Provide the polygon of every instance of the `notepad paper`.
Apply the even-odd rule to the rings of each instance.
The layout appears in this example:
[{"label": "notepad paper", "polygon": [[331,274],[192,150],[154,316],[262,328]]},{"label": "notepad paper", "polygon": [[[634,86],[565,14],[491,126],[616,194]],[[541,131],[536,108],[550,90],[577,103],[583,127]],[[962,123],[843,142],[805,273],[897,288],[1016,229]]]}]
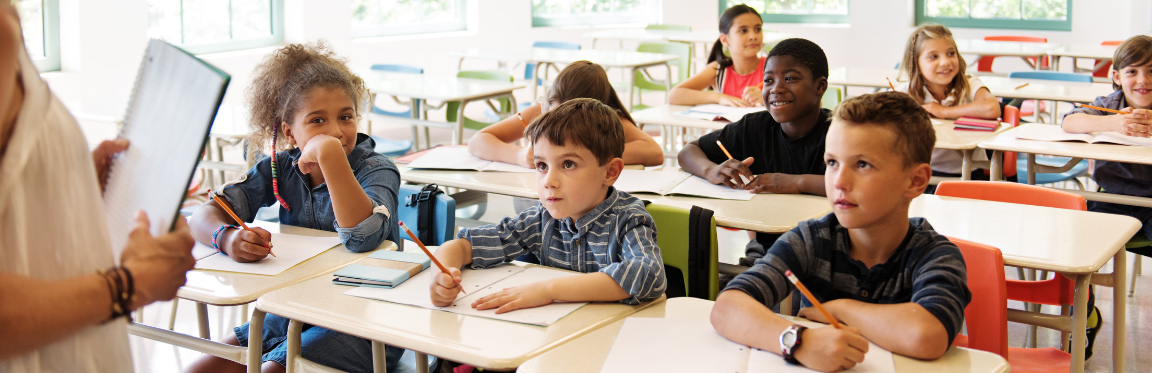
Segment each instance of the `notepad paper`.
[{"label": "notepad paper", "polygon": [[469,153],[467,147],[439,147],[429,151],[408,164],[408,168],[419,169],[441,169],[487,171],[512,172],[535,172],[535,170],[517,165],[500,162],[489,161],[481,159]]},{"label": "notepad paper", "polygon": [[702,178],[680,171],[673,172],[667,171],[623,170],[614,185],[618,190],[630,193],[653,193],[661,195],[684,195],[733,200],[751,200],[755,195],[747,190],[731,188],[725,185],[713,184]]},{"label": "notepad paper", "polygon": [[510,264],[504,264],[495,267],[479,270],[466,269],[461,271],[462,283],[467,294],[461,293],[453,303],[446,307],[437,307],[432,304],[429,291],[429,286],[438,270],[434,268],[424,271],[392,289],[360,287],[346,291],[345,295],[379,300],[460,314],[541,326],[551,325],[584,305],[588,302],[570,303],[556,302],[545,306],[521,309],[497,315],[494,309],[481,311],[471,308],[472,302],[483,297],[509,288],[561,277],[580,275],[579,274],[545,267],[526,268]]},{"label": "notepad paper", "polygon": [[748,114],[767,110],[764,106],[747,107],[743,108],[733,107],[716,104],[697,105],[683,112],[675,113],[680,115],[707,120],[727,120],[733,122],[738,121]]},{"label": "notepad paper", "polygon": [[149,217],[152,235],[168,232],[172,228],[207,139],[209,129],[230,79],[228,75],[187,53],[165,42],[153,39],[149,43],[138,73],[119,136],[130,141],[129,149],[113,157],[104,194],[106,220],[112,245],[118,257],[127,242],[129,233],[135,226],[136,211],[145,211]]},{"label": "notepad paper", "polygon": [[195,269],[211,270],[273,276],[281,273],[340,244],[339,237],[321,237],[305,236],[276,233],[271,233],[271,242],[276,256],[268,256],[259,261],[246,263],[237,262],[230,257],[222,254],[209,255],[196,261]]},{"label": "notepad paper", "polygon": [[1118,132],[1096,132],[1084,134],[1078,133],[1067,133],[1059,125],[1038,124],[1034,123],[1021,126],[1017,131],[1017,138],[1029,140],[1050,141],[1077,141],[1091,143],[1104,143],[1135,146],[1147,146],[1152,147],[1152,138],[1144,138],[1124,135]]}]

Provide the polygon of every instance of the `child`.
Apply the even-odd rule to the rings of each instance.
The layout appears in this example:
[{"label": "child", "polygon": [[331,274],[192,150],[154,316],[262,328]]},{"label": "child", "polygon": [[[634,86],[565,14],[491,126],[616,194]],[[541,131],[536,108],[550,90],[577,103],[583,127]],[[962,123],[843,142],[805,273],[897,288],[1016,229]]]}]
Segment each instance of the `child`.
[{"label": "child", "polygon": [[[925,24],[916,29],[908,40],[901,65],[908,72],[909,82],[897,87],[897,91],[907,93],[919,102],[933,116],[939,118],[957,118],[964,116],[983,118],[997,118],[1001,115],[998,101],[978,78],[966,75],[966,61],[960,57],[958,49],[949,29],[941,25]],[[962,170],[962,157],[958,151],[946,149],[935,149],[933,153],[931,166],[934,176],[959,177]],[[972,179],[987,179],[982,170],[973,170]],[[986,160],[985,152],[977,152],[973,155],[975,160]]]},{"label": "child", "polygon": [[460,268],[466,264],[477,270],[510,261],[523,253],[536,253],[543,265],[584,272],[583,275],[561,278],[508,289],[476,300],[471,306],[480,310],[496,308],[498,313],[546,305],[555,301],[581,302],[586,301],[620,302],[634,304],[659,298],[667,286],[660,251],[656,244],[655,223],[640,200],[612,187],[623,167],[624,133],[619,124],[618,111],[593,99],[580,98],[570,100],[539,117],[525,131],[533,147],[540,203],[513,217],[506,217],[498,224],[460,230],[456,239],[441,246],[436,255],[450,273],[438,273],[430,286],[430,298],[438,306],[446,306],[456,299],[461,279]]},{"label": "child", "polygon": [[[869,341],[895,353],[920,359],[935,359],[944,354],[962,325],[964,309],[971,298],[966,285],[965,263],[957,247],[936,232],[924,218],[908,218],[909,202],[922,193],[930,180],[930,160],[936,136],[927,113],[915,100],[902,93],[885,92],[851,98],[839,106],[828,134],[824,158],[827,165],[825,188],[834,213],[804,222],[784,235],[751,269],[733,279],[718,298],[710,318],[718,333],[736,342],[776,353],[790,348],[784,359],[820,371],[835,371],[850,368],[863,360]],[[784,275],[789,269],[824,305],[836,319],[849,326],[840,329],[825,327],[808,329],[793,325],[769,310],[794,288]],[[816,321],[827,322],[819,312],[805,307],[799,315]]]},{"label": "child", "polygon": [[[357,133],[357,124],[363,112],[367,93],[362,79],[354,74],[323,42],[312,44],[292,44],[275,51],[257,66],[247,97],[253,134],[249,138],[250,149],[257,152],[270,144],[275,154],[257,163],[246,175],[222,188],[221,196],[231,204],[239,218],[251,222],[258,208],[280,203],[280,223],[337,232],[344,246],[355,252],[372,251],[384,240],[398,241],[398,234],[391,217],[396,215],[399,175],[396,166],[386,157],[373,151],[375,144],[369,136]],[[257,227],[255,233],[237,229],[234,221],[212,200],[201,206],[192,217],[190,225],[197,241],[214,247],[238,262],[262,260],[270,252],[261,242],[270,240],[270,233]],[[366,340],[306,325],[302,337],[302,355],[312,361],[346,371],[371,371],[371,343]],[[289,320],[269,314],[264,323],[264,368],[283,371],[287,347],[283,342]],[[243,371],[243,366],[221,358],[206,356],[188,368],[190,372]],[[246,324],[234,329],[237,335],[224,338],[224,342],[233,345],[248,345],[248,328]],[[396,366],[404,350],[388,346],[386,353],[388,366]]]},{"label": "child", "polygon": [[567,66],[557,77],[546,97],[514,116],[487,127],[477,133],[468,143],[470,153],[482,159],[521,165],[530,168],[535,168],[532,147],[522,147],[515,143],[523,137],[525,126],[541,114],[548,111],[547,107],[554,107],[571,99],[578,98],[593,98],[612,107],[616,112],[625,134],[625,142],[623,158],[624,164],[641,164],[647,166],[656,166],[662,164],[664,160],[662,149],[652,137],[637,127],[615,92],[604,69],[599,65],[586,61],[577,61]]},{"label": "child", "polygon": [[[1062,127],[1066,132],[1081,133],[1115,131],[1129,136],[1148,137],[1152,129],[1152,37],[1145,35],[1137,35],[1121,43],[1114,54],[1112,79],[1115,92],[1097,98],[1092,105],[1127,112],[1123,115],[1115,115],[1088,108],[1075,108],[1063,117]],[[1092,175],[1103,192],[1141,197],[1152,197],[1152,165],[1146,165],[1097,160]],[[1141,221],[1143,225],[1143,234],[1147,237],[1152,237],[1152,208],[1088,201],[1089,211],[1110,213],[1131,216]],[[1094,297],[1090,296],[1089,306],[1093,311],[1088,317],[1088,335],[1085,359],[1091,356],[1095,337],[1103,322],[1098,309],[1094,307]]]},{"label": "child", "polygon": [[[821,99],[827,88],[828,65],[826,56],[819,46],[807,39],[791,38],[780,42],[769,53],[765,67],[763,100],[769,103],[766,111],[749,114],[737,121],[685,145],[678,155],[680,166],[688,172],[717,184],[748,190],[752,193],[804,193],[820,195],[824,194],[824,139],[831,121],[831,110],[821,109]],[[758,233],[746,250],[747,257],[753,260],[764,255],[764,247],[770,246],[779,235]],[[723,144],[735,159],[730,159],[716,142]],[[744,265],[751,265],[751,260],[744,260]]]},{"label": "child", "polygon": [[[715,43],[709,56],[707,68],[677,85],[669,94],[669,103],[675,105],[694,105],[715,103],[727,106],[742,107],[761,106],[765,103],[760,87],[767,58],[758,57],[763,47],[762,18],[756,10],[744,4],[738,4],[722,12],[719,25],[720,37]],[[703,91],[712,87],[712,91]]]}]

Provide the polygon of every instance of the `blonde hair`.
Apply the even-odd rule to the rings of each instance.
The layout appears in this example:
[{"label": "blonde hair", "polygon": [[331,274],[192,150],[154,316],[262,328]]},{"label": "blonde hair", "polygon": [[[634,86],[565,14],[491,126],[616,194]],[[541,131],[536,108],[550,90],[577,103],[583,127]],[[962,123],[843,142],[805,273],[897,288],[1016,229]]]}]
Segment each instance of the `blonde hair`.
[{"label": "blonde hair", "polygon": [[924,42],[937,39],[945,39],[957,50],[958,72],[949,87],[949,97],[954,97],[957,103],[962,98],[967,96],[971,89],[966,72],[966,62],[959,54],[959,50],[950,30],[946,27],[938,24],[924,24],[917,28],[908,39],[901,65],[908,75],[909,82],[908,94],[921,103],[925,102],[924,90],[925,82],[918,63],[918,59],[922,52]]}]

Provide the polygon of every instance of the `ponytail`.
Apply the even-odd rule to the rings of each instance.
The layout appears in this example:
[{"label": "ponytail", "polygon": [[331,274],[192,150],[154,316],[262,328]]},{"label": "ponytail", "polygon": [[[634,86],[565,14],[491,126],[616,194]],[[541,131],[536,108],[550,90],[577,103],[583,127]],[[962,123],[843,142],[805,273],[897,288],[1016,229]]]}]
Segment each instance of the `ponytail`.
[{"label": "ponytail", "polygon": [[[760,14],[753,8],[744,4],[738,4],[727,9],[722,13],[719,22],[719,33],[726,34],[730,31],[732,24],[738,16],[749,13],[754,14],[759,18]],[[731,57],[724,54],[724,47],[719,38],[714,44],[708,58],[708,63],[716,61],[721,69],[725,68],[733,64]]]},{"label": "ponytail", "polygon": [[714,44],[709,54],[707,63],[718,62],[720,70],[733,64],[731,57],[724,54],[724,47],[722,42],[718,38]]}]

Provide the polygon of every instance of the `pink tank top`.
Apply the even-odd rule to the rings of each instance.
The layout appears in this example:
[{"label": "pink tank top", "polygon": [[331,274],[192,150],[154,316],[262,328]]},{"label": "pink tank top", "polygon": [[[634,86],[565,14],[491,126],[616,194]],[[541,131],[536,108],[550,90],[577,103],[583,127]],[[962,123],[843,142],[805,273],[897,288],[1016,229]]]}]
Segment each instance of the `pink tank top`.
[{"label": "pink tank top", "polygon": [[721,93],[735,97],[742,97],[746,87],[759,85],[763,80],[763,74],[766,58],[762,57],[759,61],[757,68],[753,72],[746,75],[737,75],[734,70],[734,65],[726,67],[723,76],[723,85]]}]

